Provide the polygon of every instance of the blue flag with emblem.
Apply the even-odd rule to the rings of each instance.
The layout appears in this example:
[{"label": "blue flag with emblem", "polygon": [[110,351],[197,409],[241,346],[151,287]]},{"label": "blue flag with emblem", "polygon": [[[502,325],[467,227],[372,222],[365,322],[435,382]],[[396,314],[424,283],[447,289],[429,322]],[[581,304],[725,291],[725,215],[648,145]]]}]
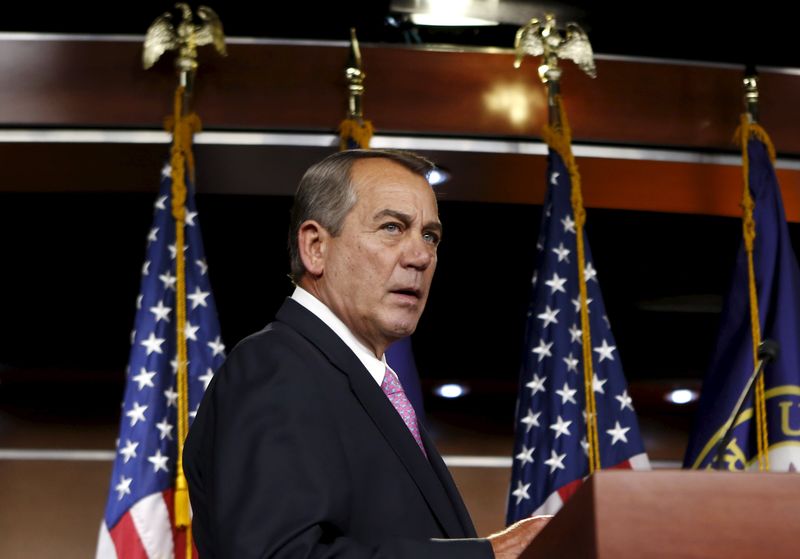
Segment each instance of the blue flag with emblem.
[{"label": "blue flag with emblem", "polygon": [[[185,557],[185,533],[174,529],[173,495],[176,472],[177,442],[176,273],[175,220],[171,212],[172,198],[172,181],[170,165],[166,165],[162,173],[160,192],[155,204],[153,225],[149,232],[133,330],[116,457],[97,550],[97,558],[150,557]],[[185,335],[187,343],[189,422],[193,418],[205,390],[225,356],[215,304],[212,294],[192,186],[187,176],[185,231],[186,309]]]},{"label": "blue flag with emblem", "polygon": [[[744,240],[738,254],[731,284],[723,307],[716,346],[703,385],[694,427],[683,465],[689,468],[718,467],[714,464],[718,446],[729,424],[728,420],[754,369],[754,338],[775,340],[778,346],[777,358],[764,369],[760,404],[758,390],[753,391],[743,406],[743,412],[737,417],[730,441],[723,453],[721,467],[728,470],[765,469],[776,471],[797,471],[800,467],[800,310],[800,271],[791,244],[779,186],[773,165],[774,151],[767,135],[762,128],[742,121],[743,150],[755,229],[752,247],[753,275],[759,324],[754,328],[751,319],[751,298],[746,245]],[[760,429],[764,438],[761,446],[758,441]],[[758,411],[764,405],[763,414]]]},{"label": "blue flag with emblem", "polygon": [[[536,262],[525,332],[525,348],[522,360],[517,407],[516,433],[507,519],[508,524],[535,514],[551,514],[557,511],[580,485],[589,472],[580,293],[575,218],[571,202],[572,183],[568,169],[559,153],[551,148],[548,159],[548,184],[540,232],[536,247]],[[592,388],[596,403],[600,462],[601,468],[645,468],[649,467],[615,342],[606,316],[598,279],[584,233],[585,271],[593,362]]]}]

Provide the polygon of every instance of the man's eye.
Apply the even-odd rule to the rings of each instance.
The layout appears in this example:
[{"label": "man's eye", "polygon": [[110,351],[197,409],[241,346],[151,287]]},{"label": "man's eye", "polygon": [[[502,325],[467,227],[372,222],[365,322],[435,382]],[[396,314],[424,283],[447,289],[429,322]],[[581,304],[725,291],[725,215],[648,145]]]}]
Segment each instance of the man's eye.
[{"label": "man's eye", "polygon": [[388,223],[383,225],[383,229],[391,233],[395,233],[401,231],[399,224],[395,223]]},{"label": "man's eye", "polygon": [[424,239],[428,242],[434,245],[438,245],[440,240],[440,236],[437,234],[432,232],[428,232],[423,234]]}]

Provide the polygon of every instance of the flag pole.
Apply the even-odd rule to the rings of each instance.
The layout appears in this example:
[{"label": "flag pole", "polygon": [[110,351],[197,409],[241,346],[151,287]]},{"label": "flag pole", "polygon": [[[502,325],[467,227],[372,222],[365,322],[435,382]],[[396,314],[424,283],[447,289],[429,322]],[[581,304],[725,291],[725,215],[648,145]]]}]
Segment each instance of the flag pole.
[{"label": "flag pole", "polygon": [[176,32],[171,23],[171,14],[167,12],[158,17],[147,30],[143,52],[143,67],[149,69],[166,50],[178,50],[175,62],[179,82],[174,95],[172,116],[165,119],[165,129],[172,132],[171,158],[170,162],[172,183],[172,215],[175,221],[176,296],[176,317],[177,407],[178,428],[174,502],[174,518],[175,528],[185,532],[185,559],[192,557],[191,519],[188,486],[183,467],[183,449],[189,427],[189,408],[186,302],[185,235],[187,190],[185,172],[189,172],[190,180],[194,183],[194,160],[191,148],[193,135],[201,129],[200,118],[190,109],[198,63],[197,58],[197,47],[212,43],[220,54],[226,55],[222,24],[214,11],[204,6],[198,7],[198,15],[205,22],[201,25],[194,25],[192,12],[187,4],[180,3],[175,5],[181,11],[182,19]]},{"label": "flag pole", "polygon": [[345,75],[348,85],[348,112],[346,117],[340,124],[338,129],[340,136],[340,150],[359,148],[366,149],[370,147],[370,142],[374,132],[373,124],[363,118],[363,95],[365,90],[364,83],[366,75],[363,70],[361,54],[355,28],[350,28],[350,50],[347,65],[345,69]]},{"label": "flag pole", "polygon": [[[364,119],[363,100],[365,90],[364,83],[366,75],[363,68],[363,62],[355,28],[351,28],[349,51],[344,73],[348,86],[348,107],[346,117],[339,125],[338,129],[340,137],[339,146],[340,151],[355,149],[370,149],[370,143],[374,133],[374,127],[371,121]],[[397,375],[415,411],[418,420],[422,420],[424,413],[422,391],[411,344],[411,337],[405,337],[390,345],[384,354],[388,364]]]},{"label": "flag pole", "polygon": [[[764,143],[767,147],[771,161],[775,162],[775,153],[773,145],[765,130],[757,124],[759,95],[758,88],[758,78],[754,69],[747,68],[743,82],[745,111],[740,118],[740,124],[735,134],[742,152],[743,192],[741,205],[743,210],[742,221],[744,246],[747,259],[749,304],[754,367],[758,364],[758,347],[761,342],[761,333],[758,298],[753,256],[756,233],[756,224],[753,216],[755,204],[750,192],[748,144],[751,137],[755,137]],[[754,394],[754,410],[759,471],[769,471],[769,449],[764,376],[760,375],[756,382]]]},{"label": "flag pole", "polygon": [[190,530],[190,520],[187,483],[184,475],[182,455],[185,438],[188,433],[188,398],[186,328],[186,278],[184,253],[185,239],[185,202],[186,198],[185,169],[187,165],[187,154],[191,149],[191,136],[194,131],[193,123],[199,125],[199,119],[187,118],[195,115],[184,115],[183,101],[186,94],[185,88],[181,85],[176,90],[174,98],[174,115],[173,142],[171,154],[172,200],[172,213],[176,226],[175,246],[176,254],[176,317],[178,417],[178,428],[175,501],[175,527]]},{"label": "flag pole", "polygon": [[570,173],[571,183],[571,200],[575,223],[577,251],[577,269],[580,298],[585,404],[585,414],[587,426],[587,448],[590,475],[601,468],[600,451],[597,422],[597,411],[594,390],[594,376],[591,350],[591,330],[588,310],[585,266],[585,251],[583,230],[586,216],[582,196],[580,176],[571,147],[571,131],[560,92],[560,80],[562,73],[559,63],[559,57],[569,57],[592,78],[596,75],[591,47],[587,37],[577,24],[571,24],[564,30],[557,28],[555,17],[548,13],[543,21],[534,18],[518,30],[515,39],[516,56],[514,66],[518,69],[525,54],[542,57],[542,63],[538,69],[538,74],[548,93],[548,124],[544,127],[542,135],[549,147],[560,155]]}]

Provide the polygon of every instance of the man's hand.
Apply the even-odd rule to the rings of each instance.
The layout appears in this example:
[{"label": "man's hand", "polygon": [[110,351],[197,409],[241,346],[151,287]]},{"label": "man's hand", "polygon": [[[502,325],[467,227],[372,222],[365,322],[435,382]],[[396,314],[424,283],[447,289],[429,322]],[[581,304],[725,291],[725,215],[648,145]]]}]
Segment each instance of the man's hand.
[{"label": "man's hand", "polygon": [[521,520],[502,531],[488,537],[493,549],[494,553],[496,559],[516,559],[528,546],[533,539],[543,528],[553,515],[543,515],[528,518]]}]

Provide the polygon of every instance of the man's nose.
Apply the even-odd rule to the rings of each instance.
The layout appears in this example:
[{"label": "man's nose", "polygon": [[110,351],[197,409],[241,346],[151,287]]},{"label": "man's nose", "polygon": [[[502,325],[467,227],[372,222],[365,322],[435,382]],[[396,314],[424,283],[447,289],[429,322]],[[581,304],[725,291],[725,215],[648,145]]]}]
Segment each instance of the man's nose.
[{"label": "man's nose", "polygon": [[434,261],[436,254],[436,247],[432,244],[424,239],[421,234],[414,234],[408,239],[404,249],[401,262],[404,267],[411,267],[422,271],[428,268]]}]

